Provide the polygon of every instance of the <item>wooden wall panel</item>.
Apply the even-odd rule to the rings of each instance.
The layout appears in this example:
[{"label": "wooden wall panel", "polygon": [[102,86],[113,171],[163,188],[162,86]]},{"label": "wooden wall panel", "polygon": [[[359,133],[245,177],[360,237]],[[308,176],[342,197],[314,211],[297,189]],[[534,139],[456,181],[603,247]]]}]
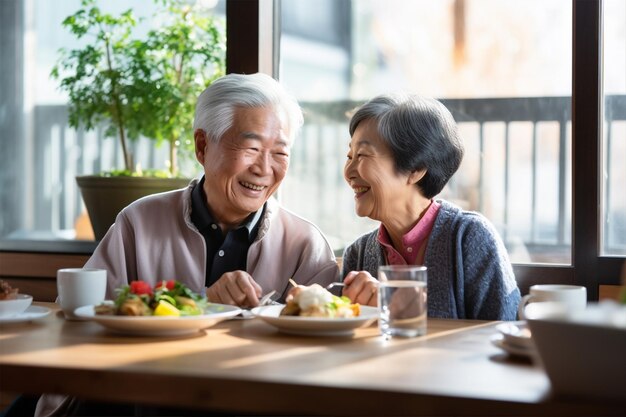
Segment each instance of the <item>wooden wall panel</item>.
[{"label": "wooden wall panel", "polygon": [[80,268],[85,264],[90,255],[57,254],[49,253],[31,253],[9,252],[0,252],[0,278],[6,280],[9,284],[23,293],[32,295],[35,301],[46,301],[50,302],[55,300],[57,292],[56,287],[56,270],[63,268]]}]

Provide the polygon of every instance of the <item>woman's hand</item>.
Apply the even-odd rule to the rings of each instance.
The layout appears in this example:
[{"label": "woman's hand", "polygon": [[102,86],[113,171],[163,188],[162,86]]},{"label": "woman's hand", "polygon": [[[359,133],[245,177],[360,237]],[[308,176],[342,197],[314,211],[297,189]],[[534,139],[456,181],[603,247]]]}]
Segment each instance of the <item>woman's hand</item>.
[{"label": "woman's hand", "polygon": [[406,287],[404,288],[397,288],[393,293],[388,303],[390,319],[399,320],[418,320],[426,317],[427,294],[423,287]]},{"label": "woman's hand", "polygon": [[217,282],[207,289],[207,296],[208,300],[215,303],[228,304],[243,307],[254,307],[258,305],[260,297],[262,293],[262,289],[247,272],[239,270],[230,272],[224,273]]},{"label": "woman's hand", "polygon": [[369,272],[363,271],[351,271],[346,276],[343,281],[346,285],[341,294],[348,297],[354,303],[358,303],[362,305],[377,306],[378,296],[378,282]]}]

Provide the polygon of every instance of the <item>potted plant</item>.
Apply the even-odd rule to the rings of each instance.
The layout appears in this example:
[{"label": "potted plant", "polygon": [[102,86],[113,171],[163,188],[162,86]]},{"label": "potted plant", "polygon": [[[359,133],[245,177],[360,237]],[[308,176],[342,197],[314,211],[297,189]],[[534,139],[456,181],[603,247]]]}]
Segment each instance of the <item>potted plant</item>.
[{"label": "potted plant", "polygon": [[[221,22],[203,11],[180,0],[157,0],[158,9],[153,18],[160,24],[140,38],[136,34],[138,21],[131,8],[117,16],[102,11],[96,4],[96,0],[82,0],[80,9],[61,23],[78,39],[84,39],[88,42],[84,47],[70,50],[61,49],[59,61],[50,75],[60,81],[60,89],[69,94],[69,126],[90,130],[102,126],[106,137],[117,137],[123,155],[124,167],[95,175],[76,177],[90,217],[96,239],[102,238],[121,209],[135,199],[147,194],[183,187],[189,180],[181,177],[178,158],[193,158],[193,136],[192,127],[195,104],[198,95],[214,80],[225,73],[225,34]],[[144,170],[136,164],[128,143],[141,136],[151,139],[156,146],[169,145],[168,171]],[[121,194],[119,200],[112,194]]]}]

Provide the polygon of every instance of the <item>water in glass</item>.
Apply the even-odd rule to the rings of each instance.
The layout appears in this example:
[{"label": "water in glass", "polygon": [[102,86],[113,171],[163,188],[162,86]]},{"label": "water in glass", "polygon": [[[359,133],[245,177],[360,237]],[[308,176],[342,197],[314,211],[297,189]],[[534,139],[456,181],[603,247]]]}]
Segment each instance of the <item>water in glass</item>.
[{"label": "water in glass", "polygon": [[427,317],[427,294],[426,267],[406,267],[399,270],[389,269],[389,266],[385,266],[386,270],[379,273],[379,308],[380,312],[379,323],[379,328],[382,335],[387,338],[394,336],[409,337],[419,336],[426,333]]}]

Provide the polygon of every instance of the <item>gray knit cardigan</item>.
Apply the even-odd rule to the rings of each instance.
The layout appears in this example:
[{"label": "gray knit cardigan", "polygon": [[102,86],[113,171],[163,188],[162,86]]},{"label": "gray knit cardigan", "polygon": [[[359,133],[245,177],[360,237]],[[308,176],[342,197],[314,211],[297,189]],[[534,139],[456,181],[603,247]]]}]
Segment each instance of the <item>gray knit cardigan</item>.
[{"label": "gray knit cardigan", "polygon": [[[444,200],[439,200],[440,208],[427,244],[424,263],[428,269],[428,317],[492,320],[515,320],[520,298],[520,294],[506,250],[502,241],[494,227],[485,217],[477,213],[464,211],[458,207]],[[344,250],[342,277],[351,271],[368,271],[372,276],[377,277],[379,265],[385,265],[385,258],[382,247],[377,240],[378,229],[360,237]]]}]

